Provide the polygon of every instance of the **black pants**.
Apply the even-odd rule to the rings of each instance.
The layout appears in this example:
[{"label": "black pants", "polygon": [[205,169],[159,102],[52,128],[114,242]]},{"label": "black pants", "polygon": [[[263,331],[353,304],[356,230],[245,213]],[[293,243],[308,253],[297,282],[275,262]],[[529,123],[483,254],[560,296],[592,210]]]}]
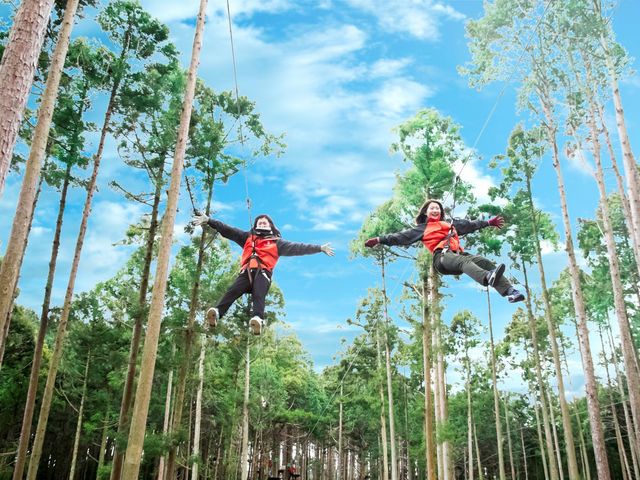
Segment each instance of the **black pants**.
[{"label": "black pants", "polygon": [[[496,268],[496,264],[485,258],[479,255],[475,255],[464,252],[442,251],[436,251],[434,255],[434,266],[439,273],[446,275],[459,275],[463,273],[469,276],[482,285],[487,287],[487,273]],[[503,276],[495,283],[494,288],[501,296],[506,296],[512,286],[510,282]]]},{"label": "black pants", "polygon": [[[265,270],[251,269],[249,273],[245,270],[241,271],[237,278],[216,306],[219,313],[219,318],[223,316],[234,302],[241,296],[246,293],[252,293],[253,311],[253,315],[264,319],[265,299],[271,284],[271,272]],[[249,275],[251,275],[252,281],[250,280]]]}]

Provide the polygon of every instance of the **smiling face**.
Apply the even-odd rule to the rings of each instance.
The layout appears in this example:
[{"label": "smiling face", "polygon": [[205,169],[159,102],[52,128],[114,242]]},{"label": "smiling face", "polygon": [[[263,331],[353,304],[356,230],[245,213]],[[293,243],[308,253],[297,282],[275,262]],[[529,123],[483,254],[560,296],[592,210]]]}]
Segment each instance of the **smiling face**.
[{"label": "smiling face", "polygon": [[439,204],[435,202],[431,202],[428,206],[426,212],[428,218],[431,219],[439,220],[441,217],[442,213]]},{"label": "smiling face", "polygon": [[265,217],[260,217],[256,219],[256,228],[259,230],[271,230],[271,226],[269,220]]}]

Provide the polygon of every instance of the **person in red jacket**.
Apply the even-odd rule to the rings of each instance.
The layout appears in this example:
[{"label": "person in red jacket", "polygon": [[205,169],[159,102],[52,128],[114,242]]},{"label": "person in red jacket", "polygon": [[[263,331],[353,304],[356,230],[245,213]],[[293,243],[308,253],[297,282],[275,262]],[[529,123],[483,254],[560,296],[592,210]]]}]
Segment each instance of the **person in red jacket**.
[{"label": "person in red jacket", "polygon": [[273,270],[280,256],[294,256],[314,254],[322,252],[329,256],[333,256],[334,252],[329,243],[321,245],[298,243],[283,240],[272,219],[268,215],[262,214],[256,217],[251,231],[244,231],[230,226],[204,215],[196,215],[193,220],[194,225],[202,225],[207,224],[218,232],[224,237],[235,242],[243,248],[240,265],[240,271],[238,277],[215,307],[209,308],[206,314],[207,321],[212,328],[216,327],[218,319],[222,317],[236,300],[245,293],[252,293],[253,315],[249,323],[250,329],[254,335],[260,335],[264,320],[265,299],[271,284]]},{"label": "person in red jacket", "polygon": [[445,221],[443,207],[440,201],[431,199],[425,202],[416,218],[416,227],[399,232],[369,239],[365,242],[365,246],[373,247],[378,244],[407,246],[420,241],[433,253],[433,263],[436,270],[443,275],[458,275],[465,273],[483,286],[490,286],[496,289],[500,295],[507,298],[510,304],[524,300],[524,295],[512,286],[510,282],[503,276],[505,268],[504,264],[497,265],[480,255],[475,255],[464,252],[459,240],[459,235],[464,235],[489,226],[501,229],[504,225],[504,220],[500,215],[487,220],[474,220],[454,219],[451,224]]}]

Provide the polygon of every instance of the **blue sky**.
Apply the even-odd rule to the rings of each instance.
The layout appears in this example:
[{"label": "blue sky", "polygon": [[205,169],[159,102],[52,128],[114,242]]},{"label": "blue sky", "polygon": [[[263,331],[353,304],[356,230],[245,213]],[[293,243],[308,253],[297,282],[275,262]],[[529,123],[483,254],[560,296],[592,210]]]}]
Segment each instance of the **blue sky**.
[{"label": "blue sky", "polygon": [[[267,128],[274,133],[286,132],[287,151],[282,158],[261,158],[248,170],[249,186],[255,213],[270,213],[288,240],[317,243],[332,242],[337,252],[333,259],[323,255],[281,259],[274,276],[285,295],[288,322],[303,342],[320,369],[341,349],[340,339],[358,333],[345,325],[369,287],[379,286],[379,272],[370,261],[350,258],[348,246],[367,214],[391,195],[395,174],[404,168],[401,159],[388,153],[394,127],[422,108],[434,107],[460,124],[466,145],[476,145],[480,160],[464,168],[463,179],[473,183],[481,200],[497,176],[487,168],[488,159],[504,150],[509,133],[518,120],[512,87],[506,90],[481,137],[480,131],[499,98],[503,85],[495,84],[478,93],[455,70],[469,59],[464,32],[465,20],[482,15],[482,1],[375,0],[231,0],[240,93],[254,100]],[[112,246],[123,237],[127,225],[144,213],[140,207],[129,204],[107,186],[114,178],[134,187],[139,180],[129,176],[110,139],[106,152],[75,291],[83,291],[113,275],[130,254],[130,248]],[[20,284],[20,303],[40,309],[58,198],[57,192],[44,191],[39,203]],[[216,90],[232,90],[233,80],[225,2],[210,1],[199,74]],[[187,67],[193,36],[193,20],[198,8],[198,0],[175,2],[148,0],[141,2],[154,15],[166,23]],[[598,192],[587,168],[566,161],[564,170],[572,219],[594,216]],[[54,288],[54,303],[60,304],[64,295],[84,194],[74,189],[63,235],[61,255]],[[242,228],[247,225],[244,178],[240,175],[215,191],[219,219]],[[640,18],[640,4],[631,0],[620,0],[612,19],[618,39],[635,58],[640,50],[634,19]],[[470,308],[485,322],[485,294],[468,279],[450,283],[446,321],[460,308]],[[640,78],[636,73],[621,84],[632,147],[640,148]],[[562,233],[555,174],[547,157],[535,181],[536,201],[553,214]],[[20,179],[12,175],[0,200],[0,245],[5,245],[15,208]],[[392,305],[398,305],[402,282],[416,274],[409,260],[400,260],[389,269],[389,287]],[[499,338],[515,307],[495,297],[496,333]],[[546,252],[545,263],[552,280],[566,264],[563,253]],[[90,10],[75,30],[74,36],[93,36],[98,31]],[[187,242],[181,228],[189,219],[190,208],[183,194],[176,230],[178,242]],[[99,122],[104,114],[100,98],[90,116]],[[582,379],[577,373],[568,390],[580,391]],[[506,381],[509,388],[522,388],[516,374]],[[571,372],[582,371],[577,354],[570,362]],[[6,5],[0,11],[6,17]]]}]

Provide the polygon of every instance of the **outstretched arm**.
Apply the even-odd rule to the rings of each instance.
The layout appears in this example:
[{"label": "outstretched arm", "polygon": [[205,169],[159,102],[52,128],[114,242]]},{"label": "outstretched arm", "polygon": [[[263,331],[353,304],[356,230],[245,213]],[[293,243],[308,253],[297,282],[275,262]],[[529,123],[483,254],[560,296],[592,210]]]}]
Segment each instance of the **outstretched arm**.
[{"label": "outstretched arm", "polygon": [[288,240],[278,239],[277,244],[278,252],[280,256],[295,256],[308,255],[323,252],[331,256],[333,252],[329,244],[321,245],[300,243],[287,241]]},{"label": "outstretched arm", "polygon": [[202,225],[207,224],[220,233],[224,237],[235,242],[241,246],[243,246],[249,236],[249,232],[243,231],[234,227],[227,225],[220,221],[210,218],[206,215],[195,215],[192,219],[192,223],[195,225]]},{"label": "outstretched arm", "polygon": [[468,234],[489,226],[495,227],[499,229],[504,226],[504,219],[500,216],[491,217],[488,221],[482,220],[453,219],[453,225],[459,235],[463,235]]},{"label": "outstretched arm", "polygon": [[384,245],[393,246],[399,245],[400,246],[408,246],[421,240],[424,234],[425,224],[423,223],[402,231],[370,239],[364,244],[368,247],[372,247],[380,243]]}]

